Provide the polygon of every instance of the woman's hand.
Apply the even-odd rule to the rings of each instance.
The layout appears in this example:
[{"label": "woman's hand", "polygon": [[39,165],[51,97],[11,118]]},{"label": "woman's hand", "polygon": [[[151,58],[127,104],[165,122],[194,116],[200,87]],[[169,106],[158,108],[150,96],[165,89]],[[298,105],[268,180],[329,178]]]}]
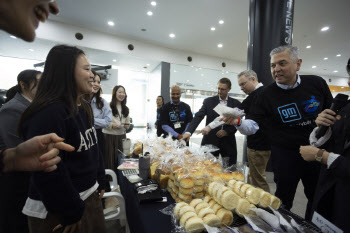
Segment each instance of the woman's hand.
[{"label": "woman's hand", "polygon": [[129,124],[125,124],[124,127],[127,131],[130,127],[130,125]]},{"label": "woman's hand", "polygon": [[102,198],[105,192],[105,190],[99,190],[101,191],[97,190],[96,191],[99,195],[99,199],[103,199]]},{"label": "woman's hand", "polygon": [[121,127],[121,125],[117,123],[112,123],[112,129],[120,129]]},{"label": "woman's hand", "polygon": [[[81,220],[76,223],[69,225],[65,226],[64,229],[63,233],[69,233],[80,232],[81,228]],[[57,225],[53,230],[53,232],[54,232],[58,230],[63,227],[61,224]]]}]

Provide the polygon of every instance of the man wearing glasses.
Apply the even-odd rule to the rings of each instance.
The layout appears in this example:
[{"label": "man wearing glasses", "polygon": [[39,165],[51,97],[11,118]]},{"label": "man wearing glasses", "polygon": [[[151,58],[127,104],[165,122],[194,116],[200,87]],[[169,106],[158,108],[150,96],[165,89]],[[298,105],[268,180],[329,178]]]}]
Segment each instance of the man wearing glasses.
[{"label": "man wearing glasses", "polygon": [[229,157],[229,165],[235,164],[237,159],[237,155],[235,134],[237,130],[234,126],[226,125],[211,130],[210,125],[212,121],[220,115],[213,110],[218,104],[222,104],[231,108],[238,107],[241,103],[237,100],[228,96],[228,94],[231,88],[231,81],[227,78],[221,78],[218,83],[217,90],[218,88],[218,95],[211,97],[205,99],[201,108],[195,115],[183,137],[187,142],[205,116],[207,116],[206,121],[206,127],[200,131],[204,135],[202,140],[201,145],[206,145],[210,144],[215,146],[219,148],[219,151],[216,152],[216,156],[220,153],[222,157]]},{"label": "man wearing glasses", "polygon": [[[265,172],[268,161],[270,157],[271,151],[271,147],[266,134],[260,129],[256,133],[247,137],[247,154],[249,165],[249,169],[248,182],[253,185],[262,189],[268,192],[270,192],[269,186],[266,180]],[[247,70],[238,74],[238,84],[243,92],[249,95],[242,103],[240,108],[244,110],[247,119],[250,119],[251,112],[254,108],[256,99],[261,91],[263,90],[263,84],[258,82],[258,78],[256,73],[252,70]]]}]

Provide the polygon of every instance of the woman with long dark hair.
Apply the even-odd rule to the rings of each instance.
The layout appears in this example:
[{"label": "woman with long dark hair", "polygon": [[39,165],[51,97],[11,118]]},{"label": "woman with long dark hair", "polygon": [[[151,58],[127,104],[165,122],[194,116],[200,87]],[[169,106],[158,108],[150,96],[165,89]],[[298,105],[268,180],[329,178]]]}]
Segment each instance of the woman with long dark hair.
[{"label": "woman with long dark hair", "polygon": [[105,158],[105,167],[110,169],[115,170],[117,161],[117,156],[119,152],[118,149],[123,152],[122,144],[122,140],[126,138],[126,130],[129,129],[130,124],[129,109],[126,105],[127,97],[124,86],[118,85],[113,88],[112,94],[112,99],[110,105],[112,112],[112,121],[111,125],[107,128],[102,129],[105,134],[106,143]]},{"label": "woman with long dark hair", "polygon": [[[34,97],[38,86],[39,80],[41,76],[41,72],[36,70],[23,70],[17,77],[17,85],[9,89],[6,94],[6,102],[0,110],[0,149],[15,147],[24,141],[18,136],[17,129],[21,115],[30,104]],[[5,176],[0,176],[0,186],[4,188],[0,193],[0,232],[5,232],[9,233],[22,232],[24,233],[29,232],[28,228],[27,217],[21,212],[26,200],[29,185],[30,173],[28,172],[12,172]]]},{"label": "woman with long dark hair", "polygon": [[157,136],[160,137],[164,132],[164,130],[163,130],[159,120],[160,118],[161,109],[164,105],[164,100],[163,96],[158,96],[156,100],[157,108],[157,116],[156,120],[157,119],[155,123],[155,127],[157,130]]},{"label": "woman with long dark hair", "polygon": [[92,93],[88,95],[88,99],[91,105],[94,117],[94,126],[96,130],[97,134],[98,141],[99,147],[103,156],[105,153],[105,142],[104,135],[102,131],[103,128],[109,127],[112,122],[112,112],[110,107],[107,101],[101,97],[102,92],[101,85],[101,78],[99,74],[94,71],[91,72],[94,74],[94,80],[92,89]]},{"label": "woman with long dark hair", "polygon": [[57,164],[57,169],[51,173],[33,172],[30,183],[28,198],[22,212],[28,216],[29,230],[36,233],[51,232],[63,227],[65,232],[73,232],[78,228],[83,232],[106,232],[102,207],[97,190],[100,192],[100,199],[104,192],[105,176],[103,160],[97,145],[97,139],[95,129],[93,125],[93,114],[89,103],[81,97],[92,92],[93,75],[88,61],[83,51],[75,47],[59,45],[52,48],[47,57],[43,74],[35,97],[32,103],[23,114],[20,123],[20,132],[26,140],[39,135],[54,132],[59,136],[65,138],[65,142],[75,147],[75,151],[71,152],[60,151],[61,162]]}]

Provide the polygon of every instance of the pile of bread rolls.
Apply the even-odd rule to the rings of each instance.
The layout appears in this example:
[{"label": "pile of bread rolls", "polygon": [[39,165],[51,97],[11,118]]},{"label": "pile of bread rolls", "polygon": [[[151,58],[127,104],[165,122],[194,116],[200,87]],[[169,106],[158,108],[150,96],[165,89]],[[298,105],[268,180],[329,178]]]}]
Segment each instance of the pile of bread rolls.
[{"label": "pile of bread rolls", "polygon": [[185,231],[189,233],[197,233],[201,232],[205,229],[203,219],[199,218],[194,208],[186,203],[184,202],[181,202],[177,203],[174,209],[174,214],[176,218],[179,222],[180,226],[184,227]]}]

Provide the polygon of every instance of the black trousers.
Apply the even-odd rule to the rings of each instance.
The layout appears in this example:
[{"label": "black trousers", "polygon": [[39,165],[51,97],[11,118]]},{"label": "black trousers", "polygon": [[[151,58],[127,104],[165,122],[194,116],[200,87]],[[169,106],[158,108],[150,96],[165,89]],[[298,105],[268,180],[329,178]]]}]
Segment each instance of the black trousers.
[{"label": "black trousers", "polygon": [[280,198],[285,209],[290,210],[292,207],[294,198],[299,181],[302,180],[304,188],[304,192],[308,200],[307,208],[305,215],[305,219],[311,220],[312,215],[311,210],[315,191],[317,184],[319,174],[320,170],[320,164],[314,161],[312,162],[308,162],[304,161],[299,152],[299,149],[292,150],[278,147],[272,146],[271,151],[271,156],[272,166],[274,174],[274,180],[276,184],[276,191],[275,195]]},{"label": "black trousers", "polygon": [[[229,166],[236,164],[237,160],[237,156],[236,141],[231,140],[227,137],[225,137],[218,141],[218,143],[213,146],[217,146],[219,149],[218,151],[211,153],[215,156],[219,156],[220,153],[222,157],[228,157],[229,159]],[[209,144],[211,143],[207,143],[205,144]]]}]

